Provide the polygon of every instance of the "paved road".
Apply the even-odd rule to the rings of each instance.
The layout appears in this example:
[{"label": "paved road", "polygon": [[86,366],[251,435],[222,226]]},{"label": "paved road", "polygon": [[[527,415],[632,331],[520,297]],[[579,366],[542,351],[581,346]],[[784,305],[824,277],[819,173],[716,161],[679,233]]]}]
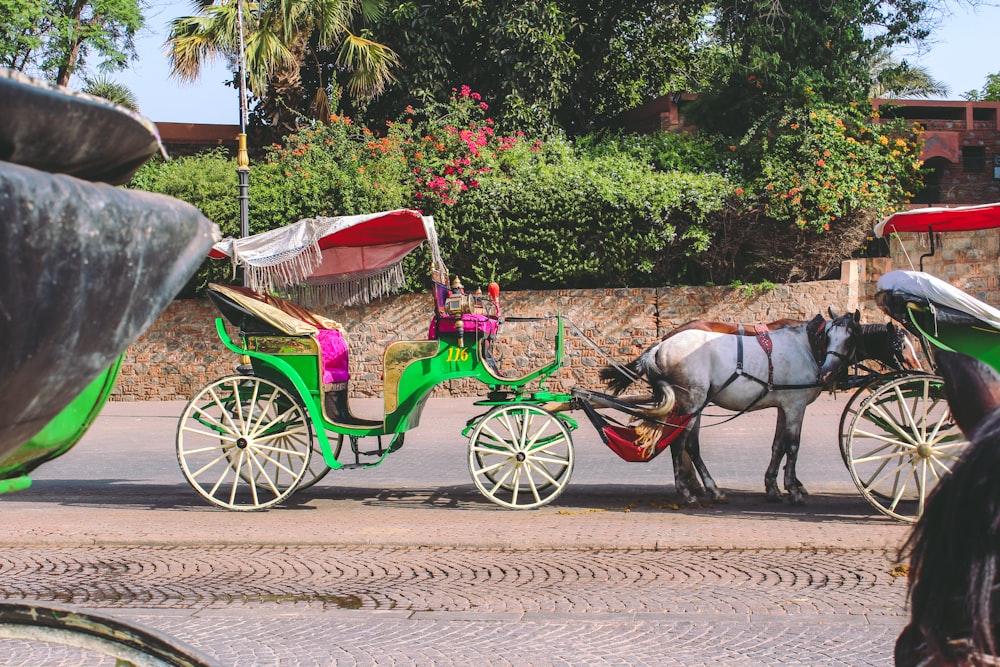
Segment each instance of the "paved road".
[{"label": "paved road", "polygon": [[[840,458],[835,436],[846,396],[822,397],[808,412],[798,475],[811,491],[805,508],[763,502],[763,479],[774,421],[773,410],[749,415],[704,431],[704,457],[730,501],[722,506],[677,507],[668,455],[647,464],[624,464],[602,445],[587,423],[574,436],[578,461],[568,490],[552,504],[535,511],[505,511],[479,496],[469,478],[460,428],[476,410],[467,399],[434,399],[404,446],[377,469],[334,472],[284,506],[264,512],[236,513],[209,508],[184,482],[173,454],[173,436],[182,403],[111,403],[73,451],[37,471],[32,489],[1,498],[0,587],[8,600],[28,599],[98,610],[168,633],[227,665],[777,665],[890,665],[892,642],[905,621],[905,578],[895,576],[896,552],[907,528],[878,515],[859,497]],[[0,644],[0,664],[39,664],[21,643]],[[373,416],[376,405],[367,401],[356,410]],[[83,664],[72,656],[45,664]]]}]

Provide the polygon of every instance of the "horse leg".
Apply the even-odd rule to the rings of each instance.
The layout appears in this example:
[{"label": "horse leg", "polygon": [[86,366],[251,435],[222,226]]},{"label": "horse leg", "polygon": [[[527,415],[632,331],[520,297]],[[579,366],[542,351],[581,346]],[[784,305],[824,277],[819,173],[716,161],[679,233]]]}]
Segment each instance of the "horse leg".
[{"label": "horse leg", "polygon": [[[802,496],[809,496],[808,492],[801,481],[794,475],[793,485]],[[782,440],[782,456],[788,457],[789,453],[788,450],[789,446],[787,440]],[[797,453],[797,446],[796,451]]]},{"label": "horse leg", "polygon": [[681,455],[681,469],[680,473],[684,478],[687,486],[693,495],[700,496],[705,493],[705,489],[699,477],[687,448],[685,448]]},{"label": "horse leg", "polygon": [[702,481],[705,490],[714,501],[719,502],[726,502],[726,495],[720,490],[704,463],[700,453],[700,414],[693,420],[691,428],[686,441],[686,450],[694,467],[697,471]]},{"label": "horse leg", "polygon": [[691,459],[688,459],[688,465],[685,465],[685,444],[689,433],[685,432],[678,435],[670,445],[674,474],[675,490],[685,504],[693,505],[697,500],[690,487],[689,482],[697,483],[697,479],[689,469]]},{"label": "horse leg", "polygon": [[779,407],[774,438],[772,444],[772,453],[770,461],[765,473],[764,483],[767,502],[781,502],[782,496],[776,480],[779,472],[781,460],[785,455],[785,414]]},{"label": "horse leg", "polygon": [[789,494],[792,505],[804,505],[804,497],[807,493],[796,475],[797,456],[799,449],[804,410],[800,410],[797,415],[790,419],[781,420],[786,424],[784,431],[786,458],[784,477],[785,487]]}]

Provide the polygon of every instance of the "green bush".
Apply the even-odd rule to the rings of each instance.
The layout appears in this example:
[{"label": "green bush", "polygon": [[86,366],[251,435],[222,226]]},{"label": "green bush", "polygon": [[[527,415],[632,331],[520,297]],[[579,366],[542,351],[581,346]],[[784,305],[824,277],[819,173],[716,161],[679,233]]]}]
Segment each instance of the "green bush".
[{"label": "green bush", "polygon": [[[859,247],[875,218],[901,207],[919,181],[919,136],[903,125],[878,125],[859,109],[819,105],[787,112],[775,129],[751,133],[741,144],[719,147],[712,136],[671,134],[536,140],[518,131],[499,133],[488,114],[489,105],[465,85],[446,103],[404,110],[399,119],[375,131],[338,114],[267,149],[263,160],[250,166],[250,233],[260,233],[307,217],[347,215],[411,207],[435,216],[445,262],[469,286],[498,281],[507,289],[576,288],[802,280],[826,277]],[[235,162],[219,150],[188,158],[150,163],[137,173],[130,186],[171,195],[197,206],[229,236],[238,236],[238,193]],[[185,293],[230,276],[229,264],[214,262],[204,265]],[[408,260],[411,289],[424,289],[428,260],[425,253]]]},{"label": "green bush", "polygon": [[671,281],[690,268],[689,258],[703,249],[710,240],[703,222],[721,208],[728,188],[722,176],[678,173],[659,173],[627,152],[604,151],[596,156],[579,155],[570,143],[555,138],[542,146],[522,143],[500,156],[494,169],[480,179],[479,187],[469,190],[454,206],[440,210],[436,217],[445,240],[443,250],[451,270],[473,284],[483,284],[496,280],[508,288],[572,288],[655,285]]},{"label": "green bush", "polygon": [[[236,161],[228,157],[222,148],[190,157],[181,157],[167,161],[157,158],[144,165],[129,182],[128,187],[168,195],[184,201],[196,207],[208,218],[219,225],[222,236],[239,236],[239,194],[236,167]],[[230,263],[207,259],[180,293],[181,297],[190,297],[204,289],[209,282],[228,281],[233,273]]]}]

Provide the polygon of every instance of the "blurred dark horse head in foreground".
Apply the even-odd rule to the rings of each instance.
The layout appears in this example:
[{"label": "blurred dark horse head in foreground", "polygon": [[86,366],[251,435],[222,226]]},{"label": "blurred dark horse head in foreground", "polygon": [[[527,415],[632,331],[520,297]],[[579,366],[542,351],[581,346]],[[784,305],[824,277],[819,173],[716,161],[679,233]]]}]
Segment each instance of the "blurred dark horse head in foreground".
[{"label": "blurred dark horse head in foreground", "polygon": [[895,663],[898,667],[980,665],[999,665],[997,633],[1000,616],[1000,474],[1000,376],[993,368],[974,358],[954,352],[938,351],[935,356],[938,372],[944,379],[948,401],[955,421],[971,442],[959,460],[931,492],[924,510],[900,553],[910,557],[909,584],[910,622],[896,641]]}]

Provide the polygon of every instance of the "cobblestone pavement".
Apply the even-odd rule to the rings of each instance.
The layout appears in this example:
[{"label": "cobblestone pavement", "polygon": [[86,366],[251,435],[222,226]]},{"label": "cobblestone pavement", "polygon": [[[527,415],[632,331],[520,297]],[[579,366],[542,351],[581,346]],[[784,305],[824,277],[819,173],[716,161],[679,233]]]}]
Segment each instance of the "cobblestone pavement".
[{"label": "cobblestone pavement", "polygon": [[[559,549],[531,550],[427,548],[222,547],[107,547],[97,548],[5,549],[0,559],[0,588],[8,601],[25,599],[99,609],[174,636],[224,664],[257,665],[702,665],[890,665],[892,642],[904,623],[905,579],[893,576],[894,554],[883,550],[605,550]],[[15,649],[0,646],[2,664],[11,665]]]},{"label": "cobblestone pavement", "polygon": [[[762,479],[774,423],[774,413],[747,415],[705,435],[706,459],[729,498],[727,505],[677,507],[667,457],[642,465],[620,462],[586,429],[574,433],[578,463],[568,490],[553,504],[530,512],[506,511],[484,500],[470,483],[460,433],[470,410],[454,401],[433,401],[404,448],[376,470],[336,472],[281,507],[264,512],[234,513],[210,508],[180,478],[172,444],[179,404],[110,404],[75,450],[37,470],[32,489],[0,497],[0,594],[9,602],[28,600],[97,611],[168,634],[228,666],[440,665],[557,666],[596,665],[719,665],[890,666],[894,640],[905,623],[905,578],[896,576],[896,551],[908,528],[880,516],[859,497],[840,459],[836,436],[843,400],[823,399],[807,415],[799,474],[812,492],[804,508],[763,502]],[[0,666],[101,666],[90,656],[33,642],[0,641]]]}]

